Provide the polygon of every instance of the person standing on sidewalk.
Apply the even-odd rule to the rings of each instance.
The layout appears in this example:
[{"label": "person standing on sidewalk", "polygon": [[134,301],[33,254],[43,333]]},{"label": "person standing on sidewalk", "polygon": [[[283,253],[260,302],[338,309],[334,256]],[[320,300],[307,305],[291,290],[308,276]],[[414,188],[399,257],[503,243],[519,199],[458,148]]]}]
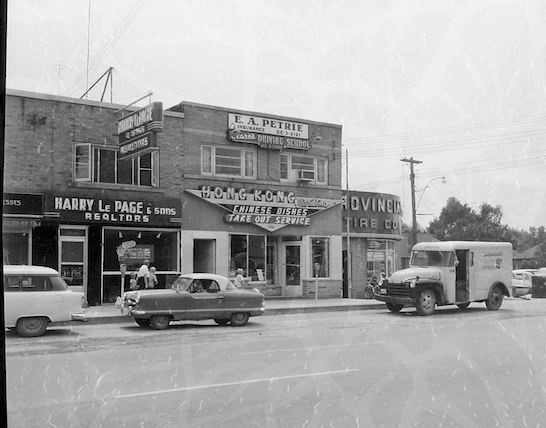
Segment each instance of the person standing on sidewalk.
[{"label": "person standing on sidewalk", "polygon": [[148,267],[150,263],[149,260],[145,259],[140,267],[137,274],[137,289],[143,289],[147,288],[147,282],[149,273],[149,269]]}]

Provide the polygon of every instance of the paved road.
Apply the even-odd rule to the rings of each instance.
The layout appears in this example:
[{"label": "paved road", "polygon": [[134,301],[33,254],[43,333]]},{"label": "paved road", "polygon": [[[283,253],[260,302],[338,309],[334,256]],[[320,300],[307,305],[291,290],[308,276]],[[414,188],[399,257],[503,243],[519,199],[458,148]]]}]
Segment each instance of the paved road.
[{"label": "paved road", "polygon": [[397,427],[535,427],[546,426],[546,300],[535,299],[530,301],[507,300],[500,311],[490,313],[480,304],[473,304],[464,312],[451,308],[441,309],[431,317],[417,317],[412,309],[395,314],[380,310],[284,315],[256,318],[245,328],[218,327],[211,322],[180,323],[165,331],[141,329],[128,323],[55,329],[44,338],[22,339],[8,333],[6,341],[9,427],[219,427]]}]

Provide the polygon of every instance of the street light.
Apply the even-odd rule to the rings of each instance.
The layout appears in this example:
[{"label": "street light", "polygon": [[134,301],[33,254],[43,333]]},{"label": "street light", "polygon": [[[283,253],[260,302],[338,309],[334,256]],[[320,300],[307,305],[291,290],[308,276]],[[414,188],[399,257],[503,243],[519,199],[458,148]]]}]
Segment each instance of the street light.
[{"label": "street light", "polygon": [[[430,180],[422,189],[416,190],[414,191],[417,192],[422,192],[416,205],[415,210],[416,212],[418,208],[418,207],[423,196],[426,190],[430,187],[431,183],[437,180],[441,180],[443,184],[447,183],[447,179],[446,176],[441,176],[439,177],[435,177]],[[416,215],[421,215],[423,214],[418,214],[416,213]]]}]

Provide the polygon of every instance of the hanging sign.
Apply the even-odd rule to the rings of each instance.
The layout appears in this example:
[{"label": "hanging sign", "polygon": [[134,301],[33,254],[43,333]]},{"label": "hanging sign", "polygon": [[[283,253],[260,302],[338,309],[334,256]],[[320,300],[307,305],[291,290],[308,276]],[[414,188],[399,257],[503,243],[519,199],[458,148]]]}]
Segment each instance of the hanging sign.
[{"label": "hanging sign", "polygon": [[163,107],[161,102],[154,102],[139,110],[125,116],[118,121],[119,155],[119,159],[125,159],[133,156],[142,155],[157,148],[157,133],[163,131]]},{"label": "hanging sign", "polygon": [[229,187],[225,188],[205,185],[198,190],[186,190],[192,194],[211,203],[222,207],[229,212],[224,217],[225,223],[240,223],[253,224],[269,231],[274,231],[289,225],[296,226],[309,226],[312,215],[342,203],[343,201],[323,198],[301,197],[292,192],[277,190],[237,188]]}]

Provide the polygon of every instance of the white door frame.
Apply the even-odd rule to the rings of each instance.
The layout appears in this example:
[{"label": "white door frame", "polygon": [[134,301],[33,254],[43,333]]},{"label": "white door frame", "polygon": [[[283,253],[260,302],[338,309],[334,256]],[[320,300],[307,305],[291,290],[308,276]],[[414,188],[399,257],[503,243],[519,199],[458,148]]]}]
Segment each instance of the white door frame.
[{"label": "white door frame", "polygon": [[[63,264],[72,265],[82,265],[82,286],[69,286],[71,290],[84,293],[84,304],[87,305],[87,293],[88,261],[88,226],[76,226],[60,225],[58,232],[58,259],[59,271],[62,276],[62,270]],[[62,246],[63,242],[75,242],[82,243],[83,247],[83,260],[80,262],[63,262],[62,257]],[[63,230],[79,230],[84,232],[83,236],[63,236],[61,232]]]}]

